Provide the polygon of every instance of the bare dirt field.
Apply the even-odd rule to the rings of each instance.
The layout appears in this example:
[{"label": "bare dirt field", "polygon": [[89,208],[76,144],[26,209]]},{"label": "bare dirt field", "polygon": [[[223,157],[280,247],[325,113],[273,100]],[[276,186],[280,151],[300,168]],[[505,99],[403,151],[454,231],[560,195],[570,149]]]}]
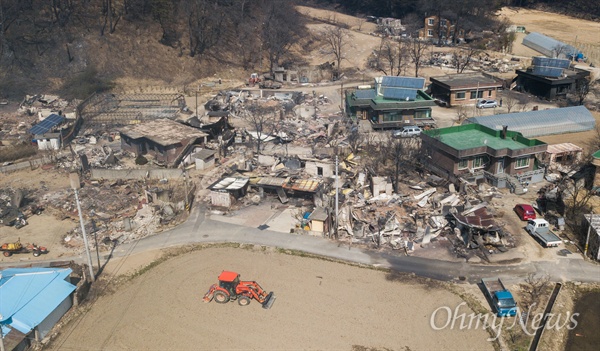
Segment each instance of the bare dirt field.
[{"label": "bare dirt field", "polygon": [[[305,258],[269,251],[257,251],[229,248],[212,248],[185,254],[169,260],[133,279],[113,293],[108,293],[94,302],[93,307],[67,324],[49,349],[56,350],[101,350],[142,349],[168,350],[249,349],[276,350],[302,349],[323,350],[356,350],[372,348],[394,350],[493,350],[493,344],[487,341],[488,333],[482,330],[434,330],[430,324],[431,314],[440,306],[456,307],[462,301],[459,297],[433,284],[427,285],[381,272],[312,258]],[[201,298],[223,269],[238,271],[246,280],[257,280],[266,290],[275,292],[277,299],[271,310],[264,310],[256,301],[244,308],[233,302],[222,306],[216,303],[204,304]],[[439,314],[438,327],[446,322],[446,315]],[[466,307],[460,310],[470,314]]]}]

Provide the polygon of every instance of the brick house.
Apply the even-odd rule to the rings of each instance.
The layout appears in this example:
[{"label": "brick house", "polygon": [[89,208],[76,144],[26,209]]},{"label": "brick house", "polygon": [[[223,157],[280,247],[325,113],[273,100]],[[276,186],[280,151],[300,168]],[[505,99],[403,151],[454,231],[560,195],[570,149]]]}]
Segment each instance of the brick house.
[{"label": "brick house", "polygon": [[442,44],[450,44],[454,40],[461,42],[464,42],[465,33],[463,29],[459,28],[456,32],[456,26],[452,24],[450,20],[442,17],[441,19],[436,15],[424,18],[424,27],[420,29],[418,34],[420,39],[432,41],[432,42]]},{"label": "brick house", "polygon": [[445,76],[431,77],[431,93],[432,97],[445,101],[449,106],[464,105],[472,105],[476,103],[478,99],[496,99],[498,90],[503,87],[503,82],[489,75],[477,72],[475,73],[449,74]]},{"label": "brick house", "polygon": [[485,179],[495,186],[501,188],[508,187],[513,189],[525,183],[535,183],[543,180],[544,169],[540,167],[535,156],[541,156],[546,152],[547,144],[536,139],[527,139],[519,133],[506,130],[495,130],[476,123],[458,126],[424,131],[421,135],[422,143],[422,152],[428,160],[427,164],[432,171],[455,182],[460,178],[476,181]]}]

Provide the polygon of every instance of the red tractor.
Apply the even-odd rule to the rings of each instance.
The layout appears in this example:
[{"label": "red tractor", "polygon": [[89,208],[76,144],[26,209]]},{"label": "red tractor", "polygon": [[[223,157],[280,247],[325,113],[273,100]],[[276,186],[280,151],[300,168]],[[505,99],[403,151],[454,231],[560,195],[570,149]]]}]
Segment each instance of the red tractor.
[{"label": "red tractor", "polygon": [[240,275],[237,273],[229,271],[224,271],[218,276],[219,284],[213,284],[203,298],[204,302],[210,302],[214,299],[217,303],[223,304],[228,302],[237,300],[239,305],[246,306],[254,299],[258,301],[265,309],[271,308],[275,300],[275,297],[273,292],[268,293],[262,289],[258,283],[254,281],[240,281]]}]

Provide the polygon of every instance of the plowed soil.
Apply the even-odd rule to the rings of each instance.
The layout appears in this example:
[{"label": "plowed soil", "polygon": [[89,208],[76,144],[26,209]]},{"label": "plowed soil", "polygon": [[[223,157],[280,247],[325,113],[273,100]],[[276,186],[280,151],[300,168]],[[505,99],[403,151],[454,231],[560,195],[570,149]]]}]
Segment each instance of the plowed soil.
[{"label": "plowed soil", "polygon": [[[64,327],[60,335],[51,346],[51,350],[230,350],[234,349],[287,350],[295,349],[332,350],[386,349],[391,350],[493,350],[485,330],[434,330],[430,324],[431,313],[440,306],[449,306],[452,310],[462,302],[460,298],[442,288],[391,276],[383,272],[310,258],[304,258],[271,251],[257,251],[229,248],[212,248],[181,255],[163,263],[132,280],[116,292],[99,298],[87,312]],[[233,302],[223,305],[213,302],[206,304],[201,301],[203,295],[223,269],[240,272],[242,279],[258,281],[268,291],[274,291],[277,298],[271,310],[265,310],[255,301],[245,308]],[[444,325],[447,316],[441,312],[436,326]],[[470,314],[466,307],[460,310]]]}]

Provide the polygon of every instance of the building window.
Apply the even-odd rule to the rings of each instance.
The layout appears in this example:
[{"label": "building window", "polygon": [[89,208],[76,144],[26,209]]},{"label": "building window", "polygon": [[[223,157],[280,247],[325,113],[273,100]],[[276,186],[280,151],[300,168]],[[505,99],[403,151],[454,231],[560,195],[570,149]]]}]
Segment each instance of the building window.
[{"label": "building window", "polygon": [[479,99],[483,97],[483,91],[471,91],[470,94],[470,99]]},{"label": "building window", "polygon": [[523,157],[525,158],[520,158],[516,159],[515,164],[515,169],[519,169],[529,167],[529,163],[530,161],[528,157]]},{"label": "building window", "polygon": [[466,98],[466,94],[463,90],[463,92],[456,92],[455,97],[456,100],[464,100]]},{"label": "building window", "polygon": [[484,156],[478,156],[473,159],[473,168],[475,169],[484,168],[485,166],[485,161]]},{"label": "building window", "polygon": [[432,111],[428,110],[416,110],[414,114],[414,118],[417,119],[427,119],[431,117],[430,112]]},{"label": "building window", "polygon": [[432,37],[433,35],[433,30],[427,30],[427,35],[428,37]]},{"label": "building window", "polygon": [[458,163],[458,170],[463,170],[468,168],[468,160],[466,159],[461,159]]},{"label": "building window", "polygon": [[432,18],[428,19],[428,24],[429,26],[433,26],[434,24],[434,20],[435,19]]},{"label": "building window", "polygon": [[492,90],[489,90],[488,93],[488,97],[492,97]]},{"label": "building window", "polygon": [[441,25],[444,26],[446,26],[446,19],[442,19],[441,21]]}]

